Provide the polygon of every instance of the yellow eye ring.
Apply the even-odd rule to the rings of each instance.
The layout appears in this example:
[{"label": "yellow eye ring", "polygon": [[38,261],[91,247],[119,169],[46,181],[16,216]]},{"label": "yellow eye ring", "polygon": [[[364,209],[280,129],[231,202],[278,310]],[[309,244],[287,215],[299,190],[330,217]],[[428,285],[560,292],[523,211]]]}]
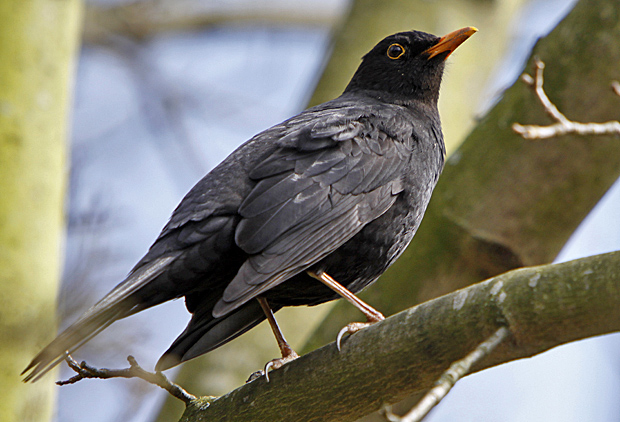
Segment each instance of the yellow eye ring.
[{"label": "yellow eye ring", "polygon": [[388,48],[386,53],[389,58],[395,60],[395,59],[399,59],[401,57],[405,54],[405,48],[401,45],[397,43],[392,43]]}]

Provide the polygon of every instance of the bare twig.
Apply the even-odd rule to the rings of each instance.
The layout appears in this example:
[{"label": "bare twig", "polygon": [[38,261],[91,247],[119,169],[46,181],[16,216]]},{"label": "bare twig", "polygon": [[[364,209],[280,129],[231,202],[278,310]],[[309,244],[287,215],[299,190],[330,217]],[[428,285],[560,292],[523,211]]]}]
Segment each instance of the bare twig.
[{"label": "bare twig", "polygon": [[442,374],[434,386],[417,404],[414,408],[405,415],[400,417],[392,413],[389,407],[382,409],[383,416],[390,422],[417,422],[422,420],[449,392],[456,383],[463,377],[468,374],[473,366],[487,356],[502,342],[507,338],[510,333],[507,327],[501,327],[496,331],[464,358],[453,363],[447,371]]},{"label": "bare twig", "polygon": [[125,369],[115,370],[100,368],[96,368],[89,365],[84,361],[79,364],[69,353],[65,353],[65,359],[70,368],[78,374],[65,381],[57,381],[56,384],[61,386],[75,383],[83,379],[92,378],[108,379],[109,378],[139,378],[149,383],[154,384],[166,390],[172,395],[187,404],[192,401],[197,397],[189,393],[177,384],[170,381],[160,372],[149,372],[140,367],[133,356],[126,357],[131,367]]},{"label": "bare twig", "polygon": [[[523,74],[521,78],[524,83],[533,88],[545,111],[556,123],[548,126],[526,125],[522,125],[518,123],[514,123],[512,127],[514,131],[526,139],[543,139],[568,134],[591,135],[620,135],[620,122],[616,121],[611,121],[603,123],[583,123],[571,121],[562,113],[557,108],[550,100],[546,94],[543,87],[544,80],[543,76],[543,72],[545,65],[542,61],[536,58],[534,62],[535,78],[527,74]],[[612,88],[616,94],[620,96],[620,85],[616,80],[612,84]]]}]

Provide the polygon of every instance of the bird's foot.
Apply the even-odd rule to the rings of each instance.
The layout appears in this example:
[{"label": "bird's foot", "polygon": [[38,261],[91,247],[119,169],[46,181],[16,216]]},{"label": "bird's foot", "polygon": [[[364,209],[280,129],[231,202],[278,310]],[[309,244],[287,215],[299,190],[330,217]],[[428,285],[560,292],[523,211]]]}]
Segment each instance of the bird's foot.
[{"label": "bird's foot", "polygon": [[299,358],[299,356],[296,352],[291,349],[287,356],[278,359],[274,359],[268,362],[265,366],[263,372],[268,383],[269,381],[269,371],[279,369],[287,363]]},{"label": "bird's foot", "polygon": [[337,336],[336,343],[338,351],[342,350],[341,349],[341,341],[345,334],[351,335],[373,324],[381,321],[385,319],[385,318],[381,313],[377,312],[371,316],[367,314],[367,322],[353,322],[348,324],[340,330]]},{"label": "bird's foot", "polygon": [[246,382],[250,382],[264,375],[268,383],[270,381],[269,376],[269,371],[278,369],[285,365],[285,364],[298,358],[299,356],[296,352],[291,349],[289,353],[285,356],[281,358],[271,360],[265,365],[264,369],[252,373]]}]

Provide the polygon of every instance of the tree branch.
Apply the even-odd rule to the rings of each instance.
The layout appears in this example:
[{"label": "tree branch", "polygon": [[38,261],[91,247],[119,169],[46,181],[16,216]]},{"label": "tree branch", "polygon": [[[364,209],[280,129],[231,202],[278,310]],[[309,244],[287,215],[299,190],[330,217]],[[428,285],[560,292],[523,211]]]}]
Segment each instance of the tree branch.
[{"label": "tree branch", "polygon": [[86,3],[83,30],[84,43],[106,44],[109,40],[110,35],[128,37],[139,41],[163,32],[198,30],[211,26],[218,25],[248,23],[275,26],[289,26],[293,25],[334,27],[339,20],[342,14],[346,12],[346,8],[337,6],[319,8],[297,4],[278,3],[275,7],[267,7],[265,3],[246,2],[240,7],[222,2],[206,2],[198,0],[161,0],[156,2],[149,0],[138,0],[130,2],[100,5],[96,3]]},{"label": "tree branch", "polygon": [[[591,135],[620,135],[620,122],[616,121],[611,121],[604,123],[583,123],[571,121],[562,113],[558,109],[548,97],[545,92],[543,86],[544,82],[543,71],[546,65],[540,59],[536,58],[534,62],[535,77],[533,78],[528,74],[522,74],[521,79],[524,83],[533,88],[537,96],[545,111],[551,119],[558,123],[546,126],[528,125],[522,125],[518,123],[514,123],[512,127],[514,131],[526,139],[544,139],[568,134]],[[611,86],[613,91],[620,96],[620,85],[617,81],[613,81]]]},{"label": "tree branch", "polygon": [[96,368],[87,364],[85,361],[78,363],[69,353],[65,353],[65,360],[71,369],[78,374],[65,381],[57,381],[56,384],[60,386],[73,384],[83,379],[94,378],[104,379],[115,378],[138,378],[150,383],[158,386],[167,391],[173,396],[187,404],[196,399],[196,396],[189,393],[177,384],[169,381],[166,376],[159,372],[152,373],[147,371],[140,367],[133,356],[128,356],[127,359],[130,364],[129,368],[117,370],[102,368]]},{"label": "tree branch", "polygon": [[346,339],[339,353],[333,343],[306,355],[270,373],[271,383],[260,378],[216,399],[206,406],[199,399],[189,403],[181,421],[228,420],[234,413],[236,421],[287,420],[321,421],[328,414],[331,420],[351,421],[414,393],[431,389],[435,381],[452,363],[462,358],[500,327],[507,327],[511,335],[511,342],[505,341],[480,362],[473,365],[473,372],[509,361],[534,355],[564,343],[620,330],[620,251],[564,263],[515,270],[401,312]]}]

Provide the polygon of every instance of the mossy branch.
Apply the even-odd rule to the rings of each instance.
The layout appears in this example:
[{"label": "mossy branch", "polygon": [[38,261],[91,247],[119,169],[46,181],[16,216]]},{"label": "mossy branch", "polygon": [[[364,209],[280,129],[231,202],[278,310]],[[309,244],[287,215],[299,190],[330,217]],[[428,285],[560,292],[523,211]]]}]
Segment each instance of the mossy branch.
[{"label": "mossy branch", "polygon": [[411,394],[431,389],[435,381],[452,363],[464,357],[486,338],[503,325],[510,330],[510,337],[472,370],[476,371],[520,358],[529,357],[565,343],[593,336],[620,331],[620,251],[562,263],[515,270],[408,309],[357,333],[344,341],[340,353],[333,343],[306,355],[271,373],[271,383],[261,378],[237,389],[207,405],[200,399],[190,402],[181,422],[224,420],[247,421],[294,420],[316,421],[325,420],[351,421]]}]

